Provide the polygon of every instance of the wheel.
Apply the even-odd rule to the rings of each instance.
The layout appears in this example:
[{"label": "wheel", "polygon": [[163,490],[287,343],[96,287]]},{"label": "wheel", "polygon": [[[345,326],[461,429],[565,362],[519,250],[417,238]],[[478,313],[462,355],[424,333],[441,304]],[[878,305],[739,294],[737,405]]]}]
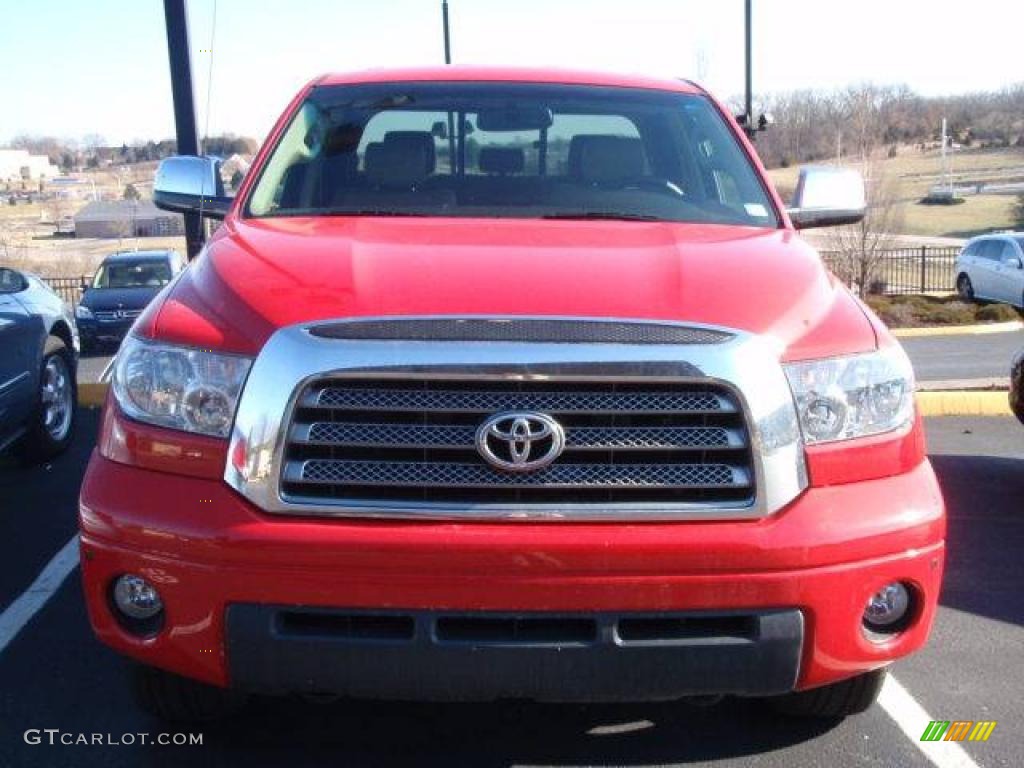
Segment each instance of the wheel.
[{"label": "wheel", "polygon": [[77,398],[74,357],[62,340],[51,336],[45,344],[38,387],[37,400],[23,444],[23,457],[30,462],[39,462],[52,458],[66,449],[72,438]]},{"label": "wheel", "polygon": [[206,684],[153,667],[131,663],[129,669],[130,681],[135,702],[142,710],[159,719],[171,722],[187,722],[208,721],[220,718],[232,713],[244,704],[246,697],[241,693]]},{"label": "wheel", "polygon": [[829,685],[805,691],[796,692],[773,698],[770,701],[773,707],[784,714],[802,717],[827,718],[843,717],[864,712],[876,701],[886,677],[887,671],[883,668]]},{"label": "wheel", "polygon": [[958,276],[956,285],[958,294],[964,301],[973,302],[975,297],[972,283],[968,275],[962,273]]}]

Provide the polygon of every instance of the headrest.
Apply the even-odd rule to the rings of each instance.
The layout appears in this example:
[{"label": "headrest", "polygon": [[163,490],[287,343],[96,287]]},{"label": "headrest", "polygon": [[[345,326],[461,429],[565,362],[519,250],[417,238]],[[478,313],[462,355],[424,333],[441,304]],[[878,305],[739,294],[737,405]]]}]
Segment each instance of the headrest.
[{"label": "headrest", "polygon": [[522,148],[500,147],[484,147],[479,150],[478,166],[480,170],[485,173],[506,174],[521,173],[525,166],[525,152]]},{"label": "headrest", "polygon": [[570,142],[568,162],[570,175],[591,182],[602,182],[615,181],[638,177],[644,175],[644,158],[642,145],[638,138],[602,135],[575,135]]},{"label": "headrest", "polygon": [[364,171],[370,183],[376,186],[410,189],[420,183],[429,175],[427,153],[422,143],[399,141],[390,142],[386,141],[367,144],[364,159]]},{"label": "headrest", "polygon": [[422,152],[424,157],[424,172],[426,176],[434,173],[436,160],[434,137],[429,131],[421,131],[403,130],[401,131],[390,131],[384,134],[384,144],[401,146],[406,152]]},{"label": "headrest", "polygon": [[355,153],[362,135],[362,127],[354,123],[344,123],[333,126],[328,133],[324,141],[323,151],[326,156],[334,156],[340,154]]}]

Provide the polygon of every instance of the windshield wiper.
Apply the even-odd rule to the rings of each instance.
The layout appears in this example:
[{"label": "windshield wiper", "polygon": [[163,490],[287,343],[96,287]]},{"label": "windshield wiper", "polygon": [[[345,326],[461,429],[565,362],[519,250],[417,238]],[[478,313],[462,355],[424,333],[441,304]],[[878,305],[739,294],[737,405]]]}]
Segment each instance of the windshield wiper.
[{"label": "windshield wiper", "polygon": [[662,222],[670,220],[647,214],[640,214],[621,212],[599,211],[576,211],[574,212],[558,212],[542,215],[541,218],[548,219],[581,220],[594,219],[636,221]]},{"label": "windshield wiper", "polygon": [[416,217],[424,217],[434,215],[429,213],[404,211],[389,209],[363,208],[328,208],[314,211],[314,215],[340,215],[363,216]]}]

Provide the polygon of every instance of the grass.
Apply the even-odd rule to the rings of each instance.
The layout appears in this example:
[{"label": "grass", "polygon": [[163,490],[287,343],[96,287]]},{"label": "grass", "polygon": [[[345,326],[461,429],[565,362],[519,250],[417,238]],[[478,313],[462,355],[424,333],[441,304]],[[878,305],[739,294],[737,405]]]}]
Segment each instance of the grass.
[{"label": "grass", "polygon": [[184,237],[149,237],[114,239],[82,238],[53,238],[40,236],[23,238],[8,246],[6,254],[0,249],[0,260],[4,265],[33,272],[48,277],[76,277],[92,274],[104,257],[119,250],[148,249],[173,249],[184,255],[186,251]]},{"label": "grass", "polygon": [[1014,229],[1016,223],[1014,213],[1016,198],[1011,195],[981,195],[965,197],[962,203],[955,205],[926,205],[918,203],[903,203],[903,232],[907,234],[957,237],[966,238],[992,230],[1005,229]]},{"label": "grass", "polygon": [[1004,304],[965,303],[956,297],[910,296],[874,296],[867,296],[866,302],[889,327],[912,327],[991,323],[1018,320],[1022,315],[1011,306]]},{"label": "grass", "polygon": [[[896,157],[882,160],[884,173],[898,179],[898,193],[903,222],[900,234],[927,236],[965,238],[993,230],[1013,229],[1017,224],[1012,213],[1017,198],[1012,195],[979,195],[966,197],[962,204],[952,206],[924,205],[919,202],[941,178],[941,157],[937,149],[922,153],[914,147],[903,147]],[[1009,173],[1024,179],[1024,147],[1007,148],[967,148],[955,151],[952,162],[952,170],[960,183],[985,179]],[[790,199],[798,178],[798,167],[771,169],[769,175],[785,199]]]}]

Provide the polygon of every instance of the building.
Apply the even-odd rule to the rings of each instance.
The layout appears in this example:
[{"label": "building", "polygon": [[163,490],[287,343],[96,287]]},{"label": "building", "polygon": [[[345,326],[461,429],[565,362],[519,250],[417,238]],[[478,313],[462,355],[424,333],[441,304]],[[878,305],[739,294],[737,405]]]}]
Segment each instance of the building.
[{"label": "building", "polygon": [[27,150],[15,149],[0,149],[0,182],[15,182],[27,180],[51,179],[61,174],[59,169],[51,163],[48,157],[44,155],[32,155]]},{"label": "building", "polygon": [[75,237],[110,238],[160,236],[172,236],[184,234],[183,217],[179,214],[160,210],[149,200],[91,201],[74,215]]}]

